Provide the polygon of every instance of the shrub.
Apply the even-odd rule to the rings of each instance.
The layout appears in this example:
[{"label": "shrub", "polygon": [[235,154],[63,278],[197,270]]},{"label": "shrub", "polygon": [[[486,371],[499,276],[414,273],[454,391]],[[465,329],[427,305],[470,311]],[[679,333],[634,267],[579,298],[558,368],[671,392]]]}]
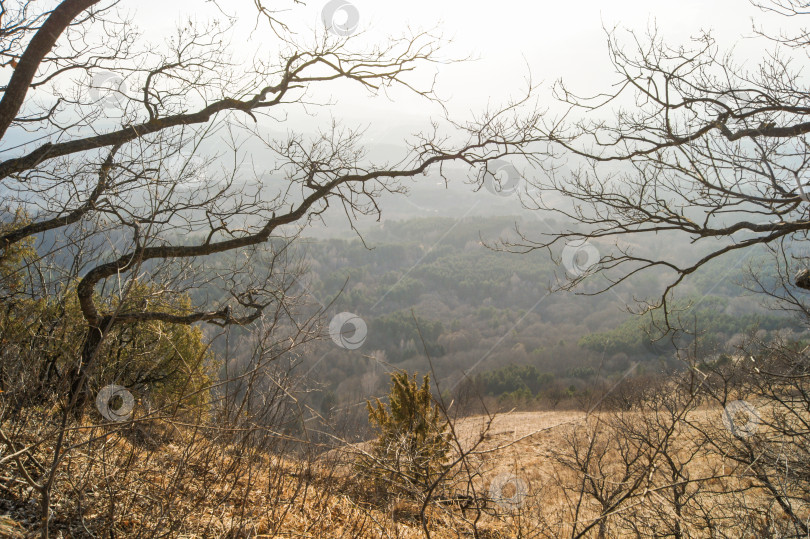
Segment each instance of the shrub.
[{"label": "shrub", "polygon": [[420,387],[415,373],[411,379],[406,372],[396,372],[391,377],[391,387],[387,406],[378,399],[374,403],[367,401],[369,421],[378,434],[371,451],[360,460],[359,467],[362,474],[370,476],[388,491],[414,495],[427,490],[446,472],[451,448],[449,438],[447,420],[432,399],[429,375],[424,376]]}]

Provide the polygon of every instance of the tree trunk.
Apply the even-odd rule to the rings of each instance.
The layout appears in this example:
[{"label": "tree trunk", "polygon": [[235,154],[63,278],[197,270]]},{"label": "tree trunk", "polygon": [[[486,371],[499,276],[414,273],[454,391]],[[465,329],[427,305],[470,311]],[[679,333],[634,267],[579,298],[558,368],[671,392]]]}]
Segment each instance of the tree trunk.
[{"label": "tree trunk", "polygon": [[71,386],[67,401],[68,411],[72,411],[74,417],[79,418],[83,415],[83,411],[89,400],[88,383],[100,344],[102,343],[108,325],[106,321],[96,326],[89,326],[83,343],[80,361],[73,371]]}]

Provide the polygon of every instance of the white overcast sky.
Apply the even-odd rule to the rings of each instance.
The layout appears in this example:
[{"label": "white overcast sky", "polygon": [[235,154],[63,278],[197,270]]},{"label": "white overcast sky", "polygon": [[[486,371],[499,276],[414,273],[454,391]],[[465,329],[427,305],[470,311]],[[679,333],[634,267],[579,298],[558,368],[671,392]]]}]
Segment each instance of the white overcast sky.
[{"label": "white overcast sky", "polygon": [[[409,25],[414,28],[439,27],[445,36],[453,39],[446,53],[455,57],[473,55],[477,60],[460,64],[429,67],[425,74],[430,75],[438,69],[440,95],[447,99],[453,112],[461,115],[484,106],[489,102],[498,103],[519,92],[530,69],[534,82],[542,82],[547,89],[557,78],[563,78],[574,90],[604,90],[614,80],[608,63],[603,26],[633,29],[643,33],[648,24],[656,24],[670,43],[683,43],[703,29],[713,29],[721,49],[736,46],[740,59],[764,54],[762,42],[742,38],[752,35],[752,20],[771,28],[788,26],[793,22],[772,14],[765,14],[745,0],[686,0],[542,1],[500,0],[496,2],[475,2],[456,0],[351,0],[360,14],[361,39],[371,41],[400,33]],[[340,104],[329,113],[350,121],[374,123],[384,117],[387,124],[418,122],[435,112],[422,102],[405,99],[396,103],[383,99],[370,100],[365,93],[352,87],[332,87],[329,94]],[[122,7],[132,11],[138,24],[151,36],[170,31],[175,22],[191,15],[203,19],[212,5],[194,1],[141,0],[136,3],[122,2]],[[308,0],[305,6],[292,6],[292,2],[268,0],[267,5],[292,7],[282,18],[303,37],[323,28],[320,15],[328,0]],[[252,0],[221,2],[227,11],[243,18],[237,47],[255,48],[260,41],[272,42],[272,36],[265,27],[254,33],[249,32],[256,18]]]},{"label": "white overcast sky", "polygon": [[[771,30],[799,25],[801,21],[763,12],[746,0],[676,0],[552,1],[499,0],[493,3],[456,0],[344,0],[352,3],[360,14],[359,33],[354,36],[358,45],[383,41],[388,36],[400,35],[407,29],[437,29],[450,41],[443,53],[454,58],[471,57],[475,60],[461,63],[425,66],[421,73],[428,81],[438,74],[438,94],[445,99],[453,119],[463,121],[490,104],[494,107],[523,92],[529,72],[535,84],[542,84],[538,96],[541,109],[553,105],[549,90],[560,77],[572,89],[582,94],[605,91],[616,79],[608,60],[604,27],[643,32],[653,24],[671,45],[686,43],[702,30],[712,30],[721,51],[735,47],[738,59],[753,67],[769,45],[761,39],[753,39],[752,22]],[[384,97],[372,98],[354,83],[329,84],[315,96],[318,101],[334,101],[337,105],[318,109],[314,118],[293,109],[286,123],[271,126],[269,130],[311,132],[319,125],[327,126],[334,118],[351,127],[365,127],[371,141],[392,140],[429,127],[429,119],[441,116],[441,109],[404,92],[394,93],[394,102]],[[216,4],[209,0],[121,0],[119,8],[130,15],[146,40],[160,48],[160,42],[174,33],[175,27],[193,18],[203,22],[215,15],[222,16]],[[265,22],[256,27],[255,0],[218,0],[220,7],[239,21],[231,43],[237,55],[250,59],[255,53],[272,59],[279,44]],[[306,0],[305,5],[295,5],[293,0],[262,0],[265,5],[288,10],[278,16],[303,40],[313,39],[317,32],[323,33],[322,11],[330,0]],[[11,72],[10,66],[0,72],[3,77]]]}]

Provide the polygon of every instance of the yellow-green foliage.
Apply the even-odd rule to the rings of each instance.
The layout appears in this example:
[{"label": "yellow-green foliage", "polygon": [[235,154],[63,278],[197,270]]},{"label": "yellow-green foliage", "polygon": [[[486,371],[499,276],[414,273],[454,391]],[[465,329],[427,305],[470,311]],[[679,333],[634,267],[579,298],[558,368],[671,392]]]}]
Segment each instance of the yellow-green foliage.
[{"label": "yellow-green foliage", "polygon": [[[23,241],[0,251],[0,359],[6,366],[0,370],[0,382],[9,389],[16,384],[32,391],[32,383],[43,389],[65,390],[66,375],[78,362],[87,329],[75,291],[75,283],[67,283],[62,290],[37,298],[25,294],[24,269],[37,256],[30,241]],[[155,405],[171,403],[196,404],[205,401],[214,367],[200,327],[154,321],[115,325],[107,335],[92,369],[91,386],[99,387],[111,383],[140,388],[148,387],[150,398]],[[125,313],[147,310],[175,314],[189,314],[192,306],[188,296],[182,294],[168,295],[151,283],[133,282],[122,297],[117,294],[95,297],[100,311]],[[19,227],[24,220],[19,218],[12,224],[0,225],[0,234],[5,229]]]},{"label": "yellow-green foliage", "polygon": [[[22,270],[27,259],[31,259],[36,254],[33,247],[33,238],[26,238],[21,241],[8,246],[0,245],[0,298],[6,298],[21,291],[24,283]],[[29,221],[25,215],[18,211],[12,223],[0,223],[0,235],[26,225]]]},{"label": "yellow-green foliage", "polygon": [[[116,383],[126,386],[145,384],[149,386],[151,396],[156,405],[180,399],[184,404],[196,404],[206,400],[207,395],[204,389],[210,385],[211,359],[200,327],[156,321],[147,321],[116,326],[107,337],[100,352],[102,358],[96,378],[106,383]],[[190,299],[186,294],[168,296],[152,284],[136,282],[129,289],[120,308],[120,312],[154,311],[182,315],[189,314],[193,308]],[[117,295],[113,300],[105,302],[105,310],[112,312],[119,308],[120,301]]]},{"label": "yellow-green foliage", "polygon": [[360,470],[383,481],[387,489],[410,492],[429,488],[446,469],[451,447],[447,430],[448,424],[441,411],[432,401],[429,376],[425,376],[420,387],[415,375],[410,379],[405,371],[392,374],[388,407],[377,398],[375,403],[367,402],[370,423],[378,432],[378,437],[374,442],[370,457],[361,459]]}]

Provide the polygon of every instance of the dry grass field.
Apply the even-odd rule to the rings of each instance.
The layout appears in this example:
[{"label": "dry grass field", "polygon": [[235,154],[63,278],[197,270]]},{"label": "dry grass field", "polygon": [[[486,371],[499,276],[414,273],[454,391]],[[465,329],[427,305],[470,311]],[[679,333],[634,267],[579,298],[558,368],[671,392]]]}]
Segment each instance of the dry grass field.
[{"label": "dry grass field", "polygon": [[[653,455],[654,450],[640,439],[641,425],[667,421],[639,412],[586,414],[573,411],[524,412],[463,418],[454,425],[458,446],[467,456],[449,476],[448,488],[423,508],[419,500],[376,497],[347,461],[368,448],[365,443],[322,454],[316,459],[283,458],[211,440],[198,429],[152,427],[144,444],[144,431],[103,432],[99,429],[69,431],[69,444],[89,444],[71,454],[60,467],[52,497],[51,537],[91,537],[108,518],[114,519],[113,537],[172,537],[490,537],[645,537],[649,536],[718,537],[757,536],[740,530],[770,529],[777,525],[761,489],[743,477],[735,463],[706,450],[695,429],[720,433],[723,428],[720,408],[694,409],[669,440],[666,452]],[[0,479],[3,500],[0,537],[38,537],[37,498],[13,465],[4,467]],[[32,461],[48,463],[51,448],[39,444],[32,454]],[[745,509],[760,504],[764,509],[760,515]],[[448,503],[448,491],[462,496]],[[690,479],[680,489],[679,479]]]}]

